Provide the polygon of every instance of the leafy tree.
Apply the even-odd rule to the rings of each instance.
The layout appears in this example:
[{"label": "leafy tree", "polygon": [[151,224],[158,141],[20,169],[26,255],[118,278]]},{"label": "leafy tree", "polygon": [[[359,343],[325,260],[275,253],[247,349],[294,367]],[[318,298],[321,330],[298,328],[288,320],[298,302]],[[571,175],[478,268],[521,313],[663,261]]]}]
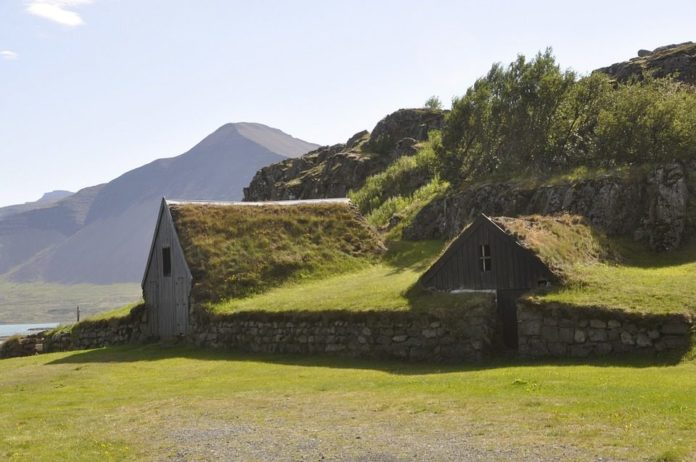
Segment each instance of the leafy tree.
[{"label": "leafy tree", "polygon": [[620,85],[609,96],[605,105],[599,113],[596,134],[597,154],[599,158],[610,159],[616,164],[629,164],[645,162],[655,162],[689,157],[696,154],[696,94],[693,89],[675,81],[646,77],[640,81]]},{"label": "leafy tree", "polygon": [[501,169],[517,170],[550,157],[561,137],[553,137],[551,133],[557,112],[568,92],[575,82],[575,74],[570,71],[562,72],[548,49],[530,61],[521,55],[506,68],[496,63],[486,76],[477,80],[462,98],[455,98],[452,110],[446,122],[439,154],[442,161],[442,177],[452,181],[476,174],[485,174]]},{"label": "leafy tree", "polygon": [[439,175],[454,185],[466,179],[494,173],[508,176],[522,172],[538,173],[571,168],[577,166],[611,166],[689,158],[696,153],[696,89],[669,79],[654,79],[649,76],[620,85],[599,72],[580,79],[571,71],[561,71],[549,49],[530,60],[521,55],[507,67],[495,63],[487,75],[477,80],[462,98],[454,98],[451,112],[447,116],[440,141],[435,147]]},{"label": "leafy tree", "polygon": [[549,156],[545,160],[551,166],[556,167],[563,166],[570,167],[598,162],[593,157],[596,153],[596,140],[595,133],[600,113],[606,105],[609,96],[613,89],[612,82],[606,74],[596,73],[577,81],[570,89],[556,111],[549,136],[549,141],[553,147],[548,152]]},{"label": "leafy tree", "polygon": [[442,108],[442,103],[440,99],[436,96],[434,95],[427,99],[424,106],[424,107],[429,109],[436,110],[441,110]]}]

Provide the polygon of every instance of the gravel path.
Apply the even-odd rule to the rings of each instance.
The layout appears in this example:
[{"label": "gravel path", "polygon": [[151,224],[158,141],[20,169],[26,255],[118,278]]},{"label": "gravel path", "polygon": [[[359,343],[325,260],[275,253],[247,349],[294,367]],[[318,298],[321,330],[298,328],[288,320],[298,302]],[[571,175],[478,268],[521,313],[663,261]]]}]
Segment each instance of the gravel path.
[{"label": "gravel path", "polygon": [[269,420],[260,424],[239,423],[207,420],[185,428],[172,429],[166,436],[169,453],[161,458],[161,462],[218,461],[379,461],[391,462],[414,461],[517,461],[534,462],[557,461],[606,461],[615,460],[588,453],[578,448],[560,445],[533,445],[529,447],[512,447],[503,440],[495,441],[494,437],[477,435],[478,431],[464,430],[456,433],[430,428],[412,428],[406,432],[389,424],[368,422],[339,425],[331,429],[311,427],[307,428],[292,427],[279,420]]}]

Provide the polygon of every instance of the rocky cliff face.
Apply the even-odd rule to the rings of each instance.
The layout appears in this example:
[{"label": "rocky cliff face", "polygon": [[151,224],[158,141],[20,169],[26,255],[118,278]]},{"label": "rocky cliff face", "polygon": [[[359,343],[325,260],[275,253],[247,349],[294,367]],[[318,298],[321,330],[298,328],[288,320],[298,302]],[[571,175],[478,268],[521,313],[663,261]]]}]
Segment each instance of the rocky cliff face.
[{"label": "rocky cliff face", "polygon": [[406,239],[425,239],[453,237],[479,213],[496,216],[513,216],[533,214],[549,215],[564,212],[586,216],[593,225],[602,229],[609,235],[629,235],[646,242],[655,250],[669,250],[677,248],[696,227],[696,216],[691,198],[696,181],[696,161],[686,165],[675,161],[655,168],[646,174],[628,177],[610,175],[573,182],[538,186],[527,186],[512,182],[491,183],[469,188],[432,202],[422,209],[411,224],[403,231]]},{"label": "rocky cliff face", "polygon": [[603,72],[621,81],[626,81],[633,77],[640,77],[645,72],[652,72],[657,78],[672,75],[678,80],[691,85],[696,85],[696,43],[688,42],[680,44],[663,46],[651,51],[647,50],[639,50],[638,57],[633,58],[628,61],[614,64],[596,71]]},{"label": "rocky cliff face", "polygon": [[344,144],[322,147],[296,159],[290,159],[265,167],[257,172],[248,187],[244,189],[244,201],[254,201],[345,197],[350,190],[359,188],[368,177],[384,169],[398,157],[415,153],[415,143],[427,139],[428,131],[441,128],[444,118],[444,111],[425,109],[402,109],[387,116],[377,124],[371,134],[366,131],[359,132]]}]

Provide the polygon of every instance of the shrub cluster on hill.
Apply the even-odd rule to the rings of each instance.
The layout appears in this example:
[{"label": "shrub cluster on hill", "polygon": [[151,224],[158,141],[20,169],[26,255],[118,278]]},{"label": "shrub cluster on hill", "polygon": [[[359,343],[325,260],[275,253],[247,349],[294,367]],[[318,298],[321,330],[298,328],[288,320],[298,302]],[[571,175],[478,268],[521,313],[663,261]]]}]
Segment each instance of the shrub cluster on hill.
[{"label": "shrub cluster on hill", "polygon": [[416,154],[399,158],[383,171],[368,178],[362,188],[349,194],[351,200],[367,218],[369,222],[376,226],[385,226],[394,215],[405,218],[418,211],[421,207],[446,190],[449,184],[440,180],[436,172],[437,164],[433,146],[437,144],[439,139],[439,131],[432,131],[429,136],[429,140],[421,145]]},{"label": "shrub cluster on hill", "polygon": [[[522,55],[506,67],[497,63],[460,98],[455,98],[441,130],[430,131],[428,140],[421,143],[416,155],[400,157],[384,170],[368,178],[360,189],[350,192],[349,196],[373,225],[401,228],[425,205],[437,197],[448,194],[448,188],[493,177],[501,180],[526,178],[547,181],[560,178],[572,178],[596,172],[633,172],[660,162],[692,158],[696,156],[696,87],[668,78],[654,78],[648,74],[618,81],[599,71],[583,78],[570,70],[562,70],[549,49],[529,60]],[[425,105],[436,104],[432,97]]]},{"label": "shrub cluster on hill", "polygon": [[529,61],[523,55],[506,67],[496,64],[461,97],[455,99],[442,131],[442,141],[436,148],[440,176],[455,184],[465,179],[501,172],[515,173],[586,166],[612,167],[685,158],[696,153],[696,91],[691,87],[670,79],[654,79],[649,76],[623,83],[614,82],[607,75],[597,72],[581,79],[571,70],[562,70],[548,49]]}]

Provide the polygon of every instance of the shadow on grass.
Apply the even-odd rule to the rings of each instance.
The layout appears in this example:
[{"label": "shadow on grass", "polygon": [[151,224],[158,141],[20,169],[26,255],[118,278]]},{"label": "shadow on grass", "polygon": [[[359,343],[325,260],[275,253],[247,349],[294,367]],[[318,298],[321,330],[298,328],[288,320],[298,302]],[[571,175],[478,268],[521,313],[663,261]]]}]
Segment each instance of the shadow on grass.
[{"label": "shadow on grass", "polygon": [[396,375],[423,375],[490,370],[515,367],[575,367],[580,366],[642,368],[675,366],[681,362],[683,355],[646,356],[636,356],[630,355],[614,357],[576,359],[523,359],[515,357],[493,357],[478,362],[458,363],[428,363],[393,360],[353,358],[325,355],[271,354],[248,353],[235,351],[214,350],[185,345],[166,346],[159,344],[111,347],[75,352],[65,357],[48,362],[46,365],[97,363],[121,363],[159,361],[182,358],[201,361],[234,362],[255,362],[278,365],[308,367],[347,369],[377,370]]},{"label": "shadow on grass", "polygon": [[390,241],[387,252],[384,258],[385,263],[393,268],[391,274],[396,274],[408,269],[422,272],[426,270],[430,265],[438,256],[442,250],[445,243],[439,240],[429,240],[425,241]]},{"label": "shadow on grass", "polygon": [[620,260],[620,264],[623,266],[647,269],[655,269],[682,265],[692,263],[696,263],[696,239],[690,239],[690,241],[676,249],[668,251],[659,252],[651,250],[642,242],[637,242],[627,238],[616,238],[611,241],[614,250],[618,253]]}]

